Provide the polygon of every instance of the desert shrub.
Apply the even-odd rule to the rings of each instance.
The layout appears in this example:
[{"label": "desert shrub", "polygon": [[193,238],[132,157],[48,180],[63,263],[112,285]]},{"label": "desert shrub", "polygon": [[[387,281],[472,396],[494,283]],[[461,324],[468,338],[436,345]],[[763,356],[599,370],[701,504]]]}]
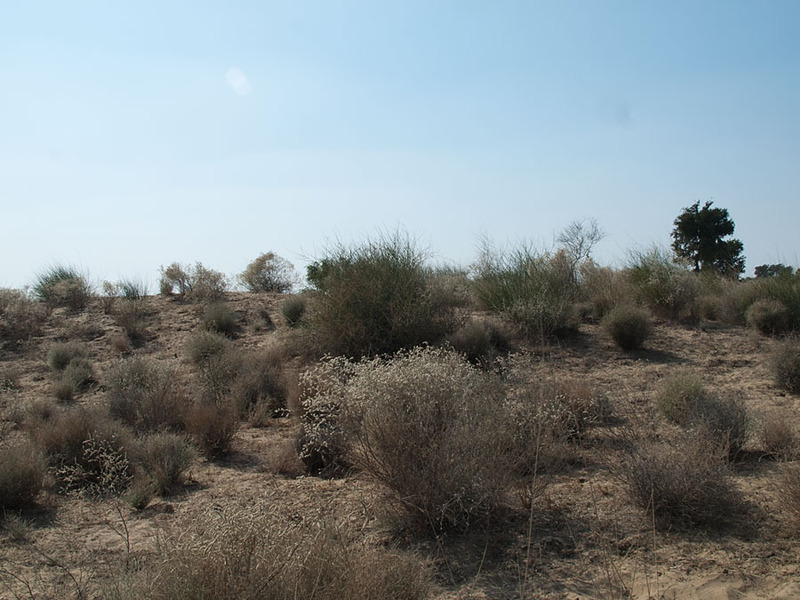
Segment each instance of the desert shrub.
[{"label": "desert shrub", "polygon": [[33,504],[43,485],[46,464],[40,454],[30,443],[0,448],[0,511],[13,510],[26,508]]},{"label": "desert shrub", "polygon": [[697,427],[719,446],[726,449],[730,457],[734,457],[740,452],[746,441],[749,430],[749,419],[745,403],[742,399],[735,397],[722,398],[706,388],[698,377],[687,373],[679,373],[665,380],[656,394],[656,405],[668,419],[680,425]]},{"label": "desert shrub", "polygon": [[510,253],[502,253],[486,245],[478,262],[473,268],[475,292],[481,306],[497,313],[518,327],[529,336],[538,338],[560,333],[573,329],[578,325],[578,319],[574,304],[578,297],[578,289],[571,263],[562,251],[552,254],[535,252],[525,247]]},{"label": "desert shrub", "polygon": [[778,460],[793,460],[800,456],[800,439],[787,416],[774,413],[770,413],[763,418],[759,424],[758,435],[761,447],[766,454]]},{"label": "desert shrub", "polygon": [[250,416],[255,409],[265,416],[273,417],[285,415],[287,403],[287,389],[283,366],[283,358],[279,349],[273,348],[263,351],[243,356],[241,367],[237,376],[231,387],[231,397],[240,416]]},{"label": "desert shrub", "polygon": [[169,432],[155,432],[147,435],[139,440],[133,451],[134,462],[154,493],[163,496],[169,495],[182,485],[184,476],[196,457],[196,449],[184,436]]},{"label": "desert shrub", "polygon": [[227,280],[224,274],[205,267],[199,262],[192,266],[184,266],[177,263],[173,263],[161,271],[160,290],[163,295],[171,295],[177,291],[178,296],[191,302],[216,302],[221,300],[228,286]]},{"label": "desert shrub", "polygon": [[122,494],[131,481],[132,471],[127,453],[131,443],[130,433],[120,424],[110,419],[101,411],[77,406],[60,412],[31,432],[34,440],[47,456],[52,473],[60,491],[77,492],[99,497]]},{"label": "desert shrub", "polygon": [[620,306],[611,310],[603,320],[603,326],[615,342],[624,350],[628,351],[640,349],[644,342],[649,336],[652,329],[652,325],[649,312],[645,309],[632,306]]},{"label": "desert shrub", "polygon": [[49,367],[55,371],[59,372],[63,372],[71,361],[78,358],[84,359],[88,357],[88,349],[85,345],[78,342],[56,342],[50,348],[47,362]]},{"label": "desert shrub", "polygon": [[47,317],[47,312],[46,308],[21,291],[10,289],[0,288],[0,348],[14,349],[41,332],[42,326]]},{"label": "desert shrub", "polygon": [[782,504],[783,509],[789,514],[794,529],[800,528],[800,464],[794,463],[784,464],[778,483],[778,491]]},{"label": "desert shrub", "polygon": [[796,394],[800,394],[800,338],[796,337],[789,337],[782,341],[775,350],[772,359],[771,364],[776,384],[781,388]]},{"label": "desert shrub", "polygon": [[232,347],[230,340],[225,336],[217,332],[201,331],[193,335],[190,339],[187,349],[191,362],[196,366],[200,366],[205,362],[216,356],[228,352]]},{"label": "desert shrub", "polygon": [[591,308],[591,319],[600,321],[606,314],[619,305],[631,304],[633,294],[630,286],[623,272],[607,267],[600,267],[590,261],[581,266],[579,273],[580,279],[580,298],[589,304]]},{"label": "desert shrub", "polygon": [[250,292],[268,292],[287,293],[292,289],[297,279],[296,273],[292,264],[285,259],[271,252],[267,252],[254,259],[238,277],[241,284]]},{"label": "desert shrub", "polygon": [[108,390],[109,408],[110,414],[135,430],[144,431],[153,431],[161,429],[177,430],[182,427],[184,411],[188,402],[175,379],[175,373],[155,360],[143,357],[122,358],[108,370],[105,379]]},{"label": "desert shrub", "polygon": [[93,295],[91,286],[83,275],[74,267],[62,265],[55,265],[38,274],[33,287],[33,293],[35,297],[51,306],[64,306],[74,310],[78,310],[85,307]]},{"label": "desert shrub", "polygon": [[146,320],[148,313],[146,305],[143,299],[131,299],[123,298],[115,307],[113,312],[116,321],[133,345],[140,345],[144,339],[146,334]]},{"label": "desert shrub", "polygon": [[241,372],[242,358],[229,339],[220,333],[205,331],[194,334],[189,343],[189,356],[197,368],[200,382],[205,401],[220,402],[228,398],[231,392],[231,387]]},{"label": "desert shrub", "polygon": [[238,428],[238,420],[234,408],[229,405],[198,401],[189,408],[184,417],[186,430],[190,434],[204,456],[208,458],[215,458],[226,454],[230,451],[235,434]]},{"label": "desert shrub", "polygon": [[232,337],[238,326],[238,314],[228,304],[216,302],[207,306],[204,311],[202,319],[202,325],[204,329],[222,334],[228,337]]},{"label": "desert shrub", "polygon": [[71,386],[74,392],[82,391],[87,385],[95,381],[93,368],[89,360],[85,358],[72,358],[63,371],[61,377],[62,382]]},{"label": "desert shrub", "polygon": [[164,537],[159,559],[152,569],[139,573],[132,583],[129,596],[111,596],[116,600],[131,597],[159,600],[238,600],[242,598],[260,598],[271,600],[294,598],[313,598],[317,600],[421,600],[429,597],[433,589],[433,572],[429,565],[416,555],[372,545],[360,534],[327,519],[316,520],[314,525],[288,518],[277,503],[272,502],[245,509],[237,507],[206,512],[194,528]]},{"label": "desert shrub", "polygon": [[308,266],[308,280],[315,288],[307,320],[317,344],[323,352],[354,357],[378,355],[437,340],[457,326],[457,314],[451,298],[439,294],[440,288],[431,285],[431,272],[425,265],[426,254],[408,237],[397,234],[368,242],[360,246],[339,246],[331,250],[325,258]]},{"label": "desert shrub", "polygon": [[282,303],[280,309],[281,316],[290,327],[295,327],[299,325],[305,315],[308,303],[307,295],[302,294],[298,294],[285,299]]},{"label": "desert shrub", "polygon": [[725,452],[694,434],[674,443],[641,443],[631,451],[623,463],[620,474],[627,487],[631,501],[666,526],[686,524],[705,525],[715,525],[733,512],[739,500],[735,486],[731,483]]},{"label": "desert shrub", "polygon": [[52,393],[57,401],[64,404],[71,403],[75,398],[76,391],[74,386],[68,382],[63,380],[59,380],[53,383]]},{"label": "desert shrub", "polygon": [[[487,516],[496,508],[509,480],[512,461],[506,431],[506,422],[498,408],[501,404],[502,388],[492,376],[475,368],[456,353],[444,349],[418,348],[398,354],[386,361],[375,359],[351,365],[342,359],[331,359],[309,374],[304,382],[319,393],[303,398],[305,433],[327,443],[323,451],[336,451],[341,443],[348,460],[391,490],[393,503],[402,509],[412,523],[435,530],[468,527],[471,521]],[[302,447],[301,458],[307,457],[309,447]]]},{"label": "desert shrub", "polygon": [[782,333],[788,330],[790,325],[790,315],[783,303],[777,300],[769,299],[764,298],[756,301],[747,308],[745,319],[748,325],[765,335],[774,335]]},{"label": "desert shrub", "polygon": [[698,316],[698,301],[701,285],[699,278],[682,266],[674,262],[671,256],[657,247],[650,250],[632,253],[627,269],[628,279],[638,300],[648,306],[653,313],[662,317],[683,322],[695,322]]},{"label": "desert shrub", "polygon": [[445,340],[453,349],[462,354],[473,364],[489,365],[493,359],[509,351],[510,347],[510,337],[503,325],[490,319],[482,318],[472,318],[461,327],[448,336]]}]

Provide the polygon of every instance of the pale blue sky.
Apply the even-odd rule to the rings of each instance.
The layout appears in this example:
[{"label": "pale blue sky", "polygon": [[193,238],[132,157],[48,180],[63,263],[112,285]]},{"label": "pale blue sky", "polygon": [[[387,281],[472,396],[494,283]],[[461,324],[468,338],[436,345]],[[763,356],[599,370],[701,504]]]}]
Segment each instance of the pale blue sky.
[{"label": "pale blue sky", "polygon": [[334,239],[347,241],[403,226],[440,260],[466,265],[476,258],[478,238],[484,234],[501,244],[525,239],[545,247],[572,220],[594,216],[608,235],[596,252],[600,262],[619,263],[633,247],[669,243],[672,222],[684,206],[708,199],[729,210],[746,251],[748,274],[758,263],[800,263],[800,1],[716,1],[382,2],[187,2],[38,1],[0,3],[0,200],[3,226],[0,241],[0,286],[31,284],[37,272],[56,262],[78,265],[96,281],[126,277],[156,280],[160,264],[196,261],[233,275],[263,251],[273,250],[301,267]]}]

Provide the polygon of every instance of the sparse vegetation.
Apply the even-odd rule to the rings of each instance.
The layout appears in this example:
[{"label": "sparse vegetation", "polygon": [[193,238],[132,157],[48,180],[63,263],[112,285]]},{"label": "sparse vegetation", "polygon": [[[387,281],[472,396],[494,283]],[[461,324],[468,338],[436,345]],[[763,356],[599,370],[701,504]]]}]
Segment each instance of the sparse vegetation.
[{"label": "sparse vegetation", "polygon": [[281,305],[280,312],[286,323],[291,327],[296,327],[301,323],[306,313],[308,302],[306,294],[298,294],[285,299]]},{"label": "sparse vegetation", "polygon": [[88,349],[85,344],[74,342],[57,342],[52,345],[48,354],[48,366],[56,372],[63,372],[71,361],[75,359],[86,359],[88,356]]},{"label": "sparse vegetation", "polygon": [[603,320],[603,326],[620,348],[627,351],[640,349],[649,336],[652,329],[652,323],[648,310],[632,306],[620,306],[610,311]]},{"label": "sparse vegetation", "polygon": [[202,401],[198,401],[191,406],[185,416],[186,431],[190,434],[201,451],[208,458],[215,458],[228,453],[232,446],[234,436],[238,428],[238,418],[233,407],[225,403],[213,403]]},{"label": "sparse vegetation", "polygon": [[46,269],[37,276],[33,288],[33,293],[35,297],[53,307],[67,307],[73,310],[79,310],[85,307],[93,295],[92,289],[86,278],[74,267],[62,265],[55,265]]},{"label": "sparse vegetation", "polygon": [[286,293],[291,291],[297,279],[296,273],[292,264],[285,259],[271,252],[267,252],[254,259],[238,277],[241,284],[250,292],[267,292]]},{"label": "sparse vegetation", "polygon": [[765,335],[776,335],[787,331],[790,325],[790,315],[784,304],[777,300],[763,298],[755,301],[749,307],[746,312],[746,323]]},{"label": "sparse vegetation", "polygon": [[45,463],[40,453],[29,444],[19,444],[0,449],[0,510],[2,511],[28,508],[35,502],[36,498],[43,486],[45,471]]},{"label": "sparse vegetation", "polygon": [[233,336],[238,326],[238,315],[230,306],[224,303],[219,302],[210,304],[204,310],[202,321],[203,326],[206,330],[219,333],[229,337]]},{"label": "sparse vegetation", "polygon": [[25,342],[38,335],[47,316],[46,308],[31,298],[27,294],[17,290],[0,288],[0,350],[7,349],[12,350],[17,349]]},{"label": "sparse vegetation", "polygon": [[782,341],[777,348],[772,358],[772,368],[774,373],[776,385],[781,388],[795,394],[800,394],[800,338],[796,337],[789,337]]},{"label": "sparse vegetation", "polygon": [[191,465],[196,456],[196,450],[184,436],[175,433],[165,432],[155,432],[147,435],[140,440],[134,450],[134,459],[136,465],[154,493],[163,496],[169,495],[182,485],[185,473]]}]

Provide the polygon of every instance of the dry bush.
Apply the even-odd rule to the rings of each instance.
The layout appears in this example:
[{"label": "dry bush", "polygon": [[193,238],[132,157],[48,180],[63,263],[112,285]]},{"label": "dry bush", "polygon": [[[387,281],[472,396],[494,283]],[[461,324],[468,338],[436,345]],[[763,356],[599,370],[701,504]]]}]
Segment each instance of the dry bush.
[{"label": "dry bush", "polygon": [[189,342],[188,352],[191,360],[197,368],[203,399],[207,402],[221,403],[229,399],[236,381],[242,370],[242,356],[227,337],[219,333],[206,331],[201,331],[192,336]]},{"label": "dry bush", "polygon": [[740,501],[737,490],[730,480],[726,451],[695,434],[673,443],[640,442],[629,454],[621,466],[620,475],[627,488],[632,502],[667,527],[684,524],[715,525],[733,513]]},{"label": "dry bush", "polygon": [[792,525],[795,530],[800,529],[800,464],[794,463],[787,463],[783,467],[778,483],[778,490],[779,496],[782,501],[782,507],[789,515],[792,521]]},{"label": "dry bush", "polygon": [[86,345],[78,342],[70,341],[72,342],[57,342],[53,344],[49,350],[47,364],[53,370],[59,372],[63,372],[71,360],[78,358],[88,358],[88,349]]},{"label": "dry bush", "polygon": [[446,341],[453,349],[462,354],[473,364],[489,365],[497,357],[508,352],[510,348],[510,335],[503,324],[487,318],[473,318],[447,337]]},{"label": "dry bush", "polygon": [[109,408],[111,415],[136,430],[143,431],[153,431],[161,429],[177,430],[182,427],[184,414],[188,401],[176,380],[174,371],[164,366],[154,359],[143,357],[122,358],[108,370],[105,379],[108,390]]},{"label": "dry bush", "polygon": [[426,256],[407,235],[395,234],[352,247],[340,246],[332,249],[326,257],[308,266],[308,281],[315,287],[308,313],[307,322],[321,353],[353,357],[381,355],[427,342],[435,342],[458,326],[459,318],[454,299],[442,293],[442,289],[432,284],[433,275],[425,265]]},{"label": "dry bush", "polygon": [[138,347],[143,341],[146,334],[146,320],[148,315],[148,311],[144,299],[132,298],[130,299],[122,299],[118,305],[114,308],[114,316],[117,323],[122,329],[132,344]]},{"label": "dry bush", "polygon": [[790,326],[790,316],[789,312],[784,304],[778,300],[764,298],[755,301],[748,308],[745,315],[746,323],[764,335],[776,335],[786,332]]},{"label": "dry bush", "polygon": [[680,322],[695,322],[698,317],[698,299],[701,289],[701,281],[697,276],[682,266],[675,263],[670,253],[655,247],[651,249],[632,253],[627,270],[628,279],[634,291],[634,295],[656,315]]},{"label": "dry bush", "polygon": [[778,346],[773,354],[771,364],[777,386],[785,390],[795,394],[800,394],[800,338],[796,337],[789,337],[782,341]]},{"label": "dry bush", "polygon": [[236,407],[239,415],[253,418],[253,411],[257,411],[268,417],[285,416],[287,405],[287,386],[283,368],[283,357],[279,348],[273,347],[264,351],[256,352],[244,356],[236,379],[232,382],[230,396]]},{"label": "dry bush", "polygon": [[219,302],[215,302],[207,306],[203,312],[202,325],[205,330],[219,333],[232,338],[238,326],[238,314],[229,305]]},{"label": "dry bush", "polygon": [[704,401],[709,394],[700,378],[687,372],[680,372],[666,378],[661,384],[655,395],[655,403],[664,416],[671,421],[679,424],[685,421],[693,406]]},{"label": "dry bush", "polygon": [[296,327],[300,325],[306,313],[308,302],[308,297],[304,294],[298,294],[286,298],[281,305],[280,310],[281,315],[287,324],[291,327]]},{"label": "dry bush", "polygon": [[216,302],[221,300],[228,287],[228,283],[224,274],[205,267],[199,262],[192,266],[184,266],[178,263],[173,263],[161,271],[160,290],[161,294],[167,296],[177,293],[180,298],[192,302]]},{"label": "dry bush", "polygon": [[47,316],[47,310],[42,304],[33,300],[26,294],[17,290],[0,288],[0,349],[15,349],[28,340],[40,333]]},{"label": "dry bush", "polygon": [[61,265],[55,265],[38,274],[33,287],[33,295],[50,306],[63,306],[75,310],[83,309],[93,297],[92,289],[85,276],[74,267]]},{"label": "dry bush", "polygon": [[132,442],[131,433],[100,410],[74,407],[60,412],[30,432],[33,439],[46,455],[58,487],[63,491],[76,491],[91,496],[118,495],[125,491],[132,477],[132,470],[126,453]]},{"label": "dry bush", "polygon": [[317,600],[421,600],[429,597],[433,589],[433,574],[429,565],[413,554],[372,546],[359,534],[322,518],[291,520],[283,515],[278,505],[263,506],[209,511],[194,528],[167,536],[163,539],[158,562],[140,573],[128,588],[113,590],[112,600],[146,598],[153,600],[238,600],[244,598],[257,598],[265,600],[283,600],[291,598],[313,598]]},{"label": "dry bush", "polygon": [[620,306],[609,311],[603,320],[603,326],[619,347],[626,351],[636,350],[640,349],[652,331],[652,324],[649,312],[645,309],[632,306]]},{"label": "dry bush", "polygon": [[65,384],[71,386],[73,392],[78,392],[84,389],[91,383],[95,382],[93,367],[87,358],[73,358],[67,365],[61,375],[61,381]]},{"label": "dry bush", "polygon": [[235,410],[230,405],[212,403],[201,401],[195,403],[189,408],[184,417],[186,429],[205,457],[210,459],[224,455],[230,452],[235,434],[238,428],[238,421]]},{"label": "dry bush", "polygon": [[297,275],[292,264],[285,259],[271,252],[267,252],[254,259],[238,277],[241,284],[250,292],[268,292],[285,293],[290,292],[297,280]]},{"label": "dry bush", "polygon": [[22,444],[0,448],[0,510],[14,510],[28,508],[33,504],[43,485],[46,464],[40,452],[29,444]]},{"label": "dry bush", "polygon": [[184,475],[195,459],[197,454],[194,446],[183,436],[175,433],[165,432],[150,433],[138,441],[133,452],[133,458],[136,465],[154,493],[163,496],[168,496],[183,484]]},{"label": "dry bush", "polygon": [[758,432],[761,447],[766,454],[778,460],[793,460],[800,457],[800,439],[787,416],[774,413],[770,413],[760,422]]},{"label": "dry bush", "polygon": [[633,292],[623,272],[607,267],[600,267],[591,262],[583,264],[580,270],[580,278],[581,286],[580,295],[591,306],[591,315],[593,320],[600,320],[615,307],[632,303],[633,297]]}]

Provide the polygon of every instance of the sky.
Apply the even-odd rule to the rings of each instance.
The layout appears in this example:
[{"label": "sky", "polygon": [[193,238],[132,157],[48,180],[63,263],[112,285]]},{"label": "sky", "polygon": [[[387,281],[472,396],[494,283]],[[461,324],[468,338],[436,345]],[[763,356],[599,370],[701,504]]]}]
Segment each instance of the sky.
[{"label": "sky", "polygon": [[32,1],[0,4],[0,287],[23,287],[54,263],[81,268],[93,281],[135,279],[156,283],[161,264],[198,262],[233,276],[264,251],[274,251],[302,269],[337,242],[358,243],[386,231],[405,230],[440,263],[466,266],[477,258],[481,238],[512,246],[523,242],[547,249],[557,233],[575,220],[596,219],[606,235],[594,252],[597,262],[621,266],[633,250],[670,243],[674,218],[697,200],[728,209],[745,250],[747,273],[764,262],[800,265],[800,1],[754,0],[364,1]]}]

